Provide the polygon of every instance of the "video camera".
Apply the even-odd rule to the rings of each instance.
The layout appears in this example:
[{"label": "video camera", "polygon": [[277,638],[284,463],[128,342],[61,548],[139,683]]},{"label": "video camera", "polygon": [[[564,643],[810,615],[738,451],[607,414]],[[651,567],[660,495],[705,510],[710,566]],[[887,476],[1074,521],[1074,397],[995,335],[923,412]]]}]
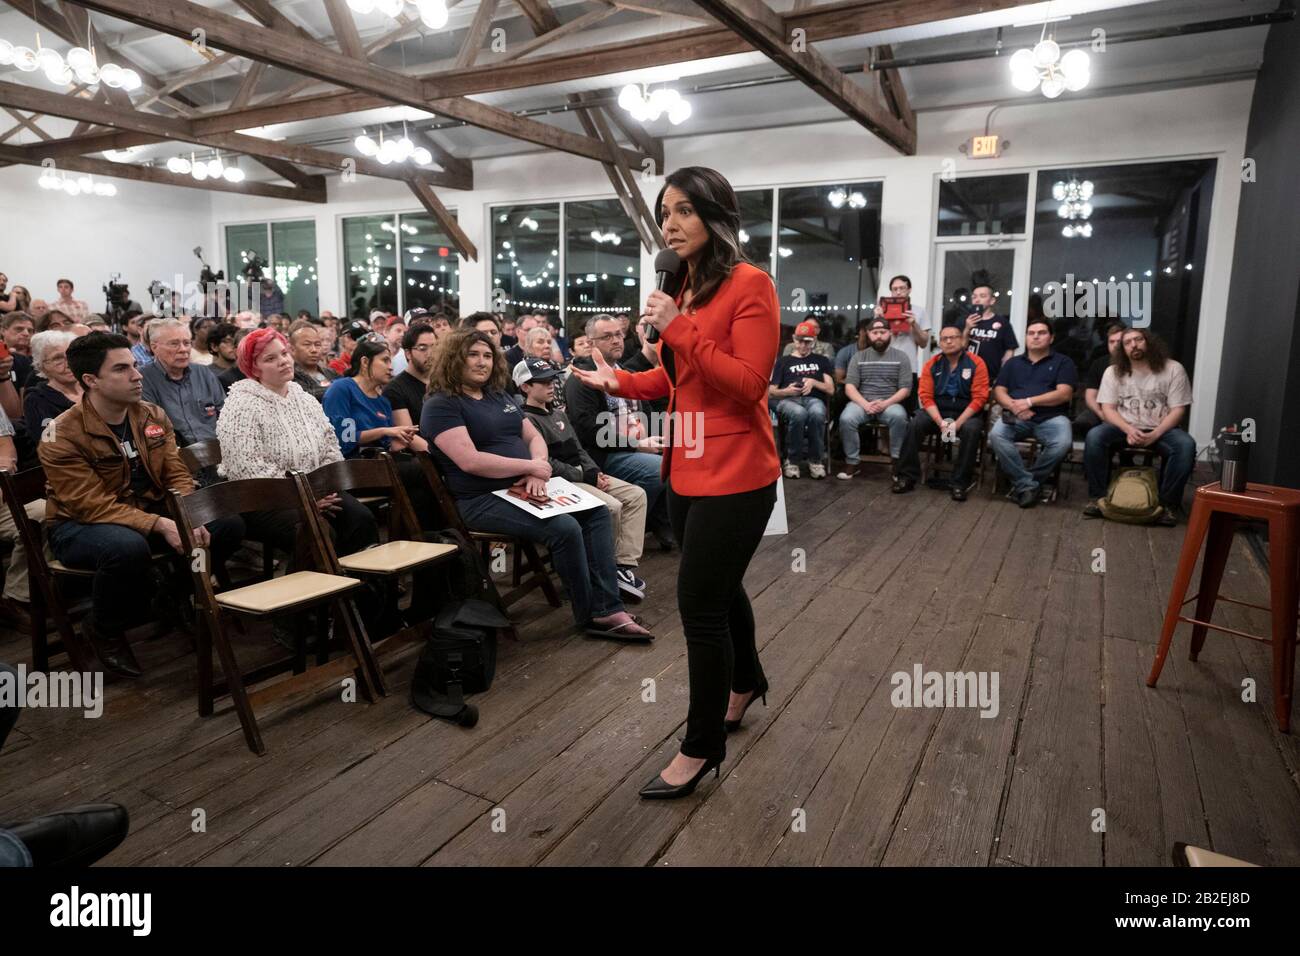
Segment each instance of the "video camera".
[{"label": "video camera", "polygon": [[113,326],[121,325],[131,304],[128,285],[120,281],[121,273],[114,273],[102,288],[106,298],[105,316]]},{"label": "video camera", "polygon": [[225,281],[224,270],[214,272],[204,260],[201,247],[194,247],[193,252],[202,264],[200,277],[200,281],[206,289],[218,282]]},{"label": "video camera", "polygon": [[242,276],[248,281],[261,281],[264,276],[264,271],[265,263],[257,252],[249,250],[244,253],[246,261],[241,271]]}]

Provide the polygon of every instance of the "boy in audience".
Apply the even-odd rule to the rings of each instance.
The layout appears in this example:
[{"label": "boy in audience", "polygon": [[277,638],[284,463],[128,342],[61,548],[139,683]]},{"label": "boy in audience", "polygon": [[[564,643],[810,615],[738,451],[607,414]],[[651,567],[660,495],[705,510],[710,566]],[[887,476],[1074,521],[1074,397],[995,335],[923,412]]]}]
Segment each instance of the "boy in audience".
[{"label": "boy in audience", "polygon": [[816,332],[815,323],[803,322],[794,331],[794,353],[779,357],[774,366],[768,391],[769,397],[778,401],[776,412],[785,429],[786,458],[783,475],[791,479],[799,479],[801,466],[806,458],[812,479],[825,479],[826,471],[823,461],[828,397],[834,393],[831,361],[824,356],[813,354]]},{"label": "boy in audience", "polygon": [[940,351],[923,366],[918,377],[919,411],[910,421],[892,488],[893,493],[906,493],[913,490],[921,475],[920,448],[930,434],[940,434],[943,441],[959,440],[950,488],[951,498],[956,501],[966,501],[972,483],[975,461],[984,424],[983,410],[988,400],[989,386],[987,371],[981,359],[963,348],[963,329],[948,325],[939,332]]},{"label": "boy in audience", "polygon": [[[1003,471],[1012,482],[1010,496],[1022,508],[1029,508],[1050,497],[1045,485],[1072,446],[1072,431],[1068,413],[1077,379],[1077,371],[1071,358],[1052,350],[1053,333],[1048,319],[1029,319],[1026,329],[1026,353],[1010,358],[1003,364],[996,380],[993,397],[1004,410],[1002,419],[992,429],[988,440]],[[1032,470],[1026,468],[1015,443],[1032,436],[1041,444]]]},{"label": "boy in audience", "polygon": [[908,429],[908,416],[902,404],[911,393],[912,369],[908,356],[892,345],[892,335],[888,319],[871,319],[868,328],[868,347],[856,353],[848,366],[845,383],[845,393],[848,401],[839,419],[840,437],[846,462],[844,470],[837,474],[837,478],[849,480],[857,473],[860,450],[860,425],[869,422],[886,425],[889,433],[889,452],[897,475],[897,464]]},{"label": "boy in audience", "polygon": [[1107,494],[1110,476],[1110,458],[1114,447],[1159,449],[1166,456],[1158,492],[1165,511],[1156,522],[1165,526],[1176,525],[1181,514],[1182,498],[1196,461],[1196,441],[1179,425],[1184,422],[1191,402],[1191,386],[1183,365],[1170,357],[1166,344],[1159,337],[1145,329],[1129,329],[1123,333],[1121,345],[1103,376],[1098,397],[1104,421],[1089,431],[1085,444],[1084,465],[1091,499],[1084,509],[1085,517],[1094,518],[1103,516],[1096,500]]},{"label": "boy in audience", "polygon": [[[143,606],[141,584],[150,581],[154,547],[168,546],[179,555],[183,547],[175,522],[167,516],[167,489],[189,494],[195,485],[180,457],[170,420],[161,408],[143,400],[143,381],[125,336],[94,332],[73,341],[67,348],[68,365],[84,390],[83,400],[54,420],[37,450],[47,478],[47,538],[56,558],[68,567],[93,571],[92,608],[81,627],[105,666],[114,673],[137,678],[142,672],[124,636]],[[195,530],[196,545],[207,549],[212,562],[222,562],[238,545],[243,535],[243,521],[236,516],[217,520]],[[184,576],[193,557],[185,554]]]},{"label": "boy in audience", "polygon": [[511,377],[525,398],[523,409],[547,443],[552,475],[573,482],[602,500],[610,512],[613,528],[618,586],[624,598],[639,602],[646,594],[646,583],[636,573],[643,550],[647,515],[647,493],[636,485],[605,474],[583,447],[563,410],[553,407],[557,382],[563,378],[562,371],[544,359],[530,356],[515,366]]}]

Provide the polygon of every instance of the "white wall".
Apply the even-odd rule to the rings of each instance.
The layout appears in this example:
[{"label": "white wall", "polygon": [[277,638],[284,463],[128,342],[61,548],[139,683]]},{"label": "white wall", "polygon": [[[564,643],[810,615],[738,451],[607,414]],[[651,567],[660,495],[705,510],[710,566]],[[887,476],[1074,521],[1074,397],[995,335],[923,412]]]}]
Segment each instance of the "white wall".
[{"label": "white wall", "polygon": [[197,280],[199,265],[191,250],[199,245],[213,264],[219,249],[211,243],[213,215],[210,192],[116,179],[116,197],[76,196],[37,187],[40,170],[29,165],[0,168],[0,271],[9,276],[9,284],[26,286],[34,298],[57,299],[56,280],[63,277],[73,280],[76,297],[85,300],[93,311],[101,311],[106,303],[102,288],[113,272],[120,272],[134,299],[144,303],[151,280],[173,284],[178,273]]},{"label": "white wall", "polygon": [[[854,123],[843,121],[747,132],[672,138],[665,143],[667,168],[696,164],[715,166],[739,188],[882,178],[883,275],[910,273],[917,302],[926,306],[936,257],[933,233],[938,177],[950,168],[960,175],[1064,165],[1198,157],[1218,158],[1197,350],[1192,430],[1200,443],[1208,442],[1218,378],[1245,139],[1253,82],[1242,82],[1092,99],[1026,97],[1025,104],[1000,108],[990,127],[1011,144],[1000,160],[969,161],[956,149],[969,135],[983,132],[987,108],[921,113],[917,155],[901,157]],[[68,270],[88,299],[111,270],[121,270],[138,293],[152,277],[171,281],[176,270],[196,279],[198,264],[188,250],[201,243],[214,265],[225,262],[224,226],[237,222],[312,218],[316,220],[321,309],[342,313],[341,218],[354,214],[420,210],[406,186],[390,180],[329,178],[329,203],[306,204],[120,182],[117,199],[70,199],[37,189],[34,168],[0,169],[0,197],[7,227],[0,236],[0,266],[15,280],[48,296],[58,275]],[[461,262],[461,301],[464,312],[484,308],[489,301],[489,207],[494,203],[596,198],[614,194],[601,168],[594,162],[556,152],[476,161],[474,190],[440,192],[481,254],[477,262]],[[642,292],[653,283],[652,256],[642,251]],[[661,179],[639,181],[648,202],[654,201]],[[16,216],[27,227],[17,235],[11,226]],[[1028,274],[1016,279],[1027,293]]]}]

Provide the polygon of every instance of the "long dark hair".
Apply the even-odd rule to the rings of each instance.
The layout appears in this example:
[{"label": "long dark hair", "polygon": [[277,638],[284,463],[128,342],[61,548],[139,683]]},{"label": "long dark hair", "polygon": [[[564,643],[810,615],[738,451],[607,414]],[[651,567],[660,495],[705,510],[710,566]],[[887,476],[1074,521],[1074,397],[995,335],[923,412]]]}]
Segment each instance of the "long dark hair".
[{"label": "long dark hair", "polygon": [[389,354],[388,344],[380,338],[373,339],[367,336],[357,343],[352,352],[350,366],[346,376],[354,378],[360,373],[363,359],[372,359],[381,354]]},{"label": "long dark hair", "polygon": [[[1145,360],[1154,373],[1161,373],[1170,358],[1168,347],[1158,335],[1146,329],[1125,329],[1124,337],[1131,333],[1136,333],[1142,335],[1144,342]],[[1132,372],[1132,364],[1122,340],[1114,355],[1113,364],[1119,377],[1127,377]]]},{"label": "long dark hair", "polygon": [[677,169],[668,175],[656,199],[654,212],[658,226],[663,225],[663,200],[667,189],[672,185],[686,194],[696,213],[705,224],[709,237],[695,268],[691,290],[693,307],[703,305],[714,295],[739,262],[753,264],[744,253],[739,240],[740,216],[738,200],[730,183],[717,171],[707,167],[691,166]]}]

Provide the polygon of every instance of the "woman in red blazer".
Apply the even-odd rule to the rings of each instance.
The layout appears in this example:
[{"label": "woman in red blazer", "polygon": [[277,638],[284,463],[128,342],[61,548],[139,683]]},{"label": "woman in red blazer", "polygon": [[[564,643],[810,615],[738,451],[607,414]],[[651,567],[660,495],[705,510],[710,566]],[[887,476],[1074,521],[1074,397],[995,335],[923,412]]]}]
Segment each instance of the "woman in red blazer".
[{"label": "woman in red blazer", "polygon": [[677,299],[659,290],[649,297],[643,318],[660,332],[659,367],[643,373],[613,370],[595,350],[595,371],[573,370],[588,385],[637,400],[669,396],[669,422],[663,468],[670,520],[681,547],[677,595],[688,648],[690,699],[686,733],[678,756],[639,792],[646,799],[684,797],[725,758],[725,732],[738,729],[747,706],[769,689],[756,651],[754,615],[743,587],[743,575],[760,542],[775,501],[780,468],[767,409],[767,390],[779,343],[779,305],[771,277],[745,260],[738,238],[740,219],[736,194],[721,173],[702,167],[686,167],[669,174],[655,206],[665,241],[684,261],[688,274]]}]

